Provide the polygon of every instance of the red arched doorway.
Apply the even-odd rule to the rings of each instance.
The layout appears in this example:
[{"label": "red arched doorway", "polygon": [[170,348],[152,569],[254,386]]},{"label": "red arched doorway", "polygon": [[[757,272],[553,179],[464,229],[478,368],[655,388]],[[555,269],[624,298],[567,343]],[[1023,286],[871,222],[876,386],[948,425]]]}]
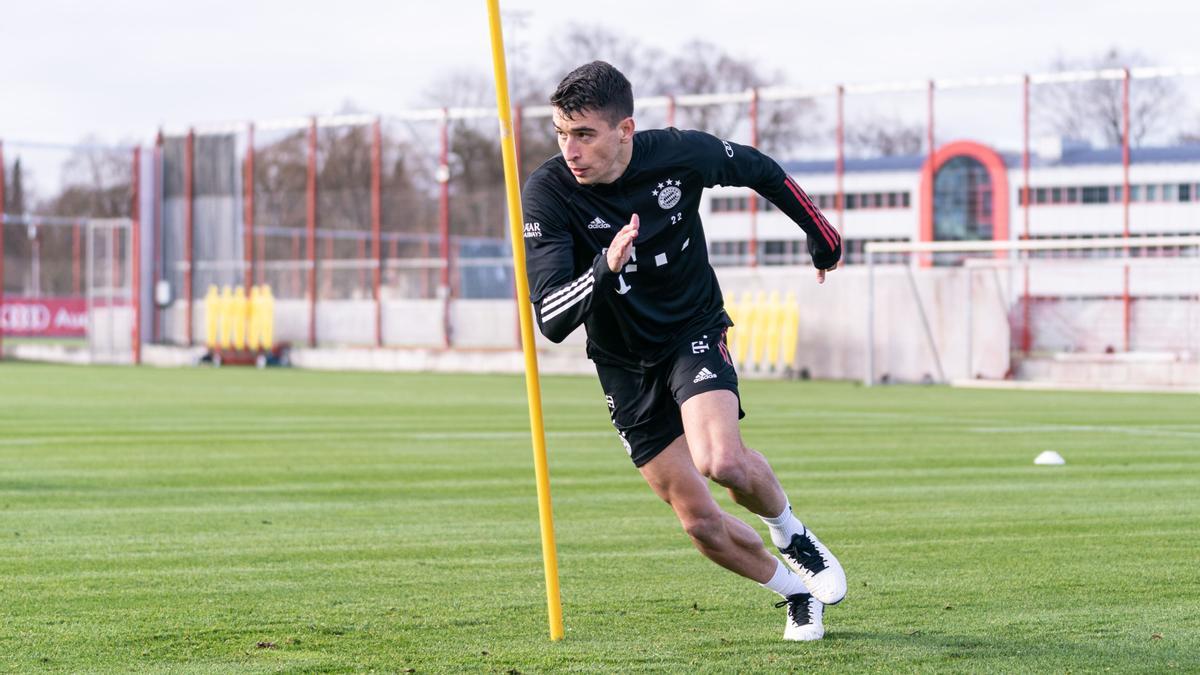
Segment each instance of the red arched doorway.
[{"label": "red arched doorway", "polygon": [[919,242],[981,240],[1007,241],[1009,237],[1009,207],[1007,169],[1000,155],[987,146],[969,141],[956,141],[940,147],[923,165],[921,173],[921,207],[919,229]]}]

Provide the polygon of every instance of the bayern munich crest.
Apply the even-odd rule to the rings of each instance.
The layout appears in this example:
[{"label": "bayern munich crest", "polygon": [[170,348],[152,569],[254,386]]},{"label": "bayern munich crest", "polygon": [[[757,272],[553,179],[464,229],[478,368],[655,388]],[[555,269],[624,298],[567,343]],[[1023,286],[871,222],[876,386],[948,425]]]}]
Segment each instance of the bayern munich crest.
[{"label": "bayern munich crest", "polygon": [[664,182],[657,185],[657,189],[652,191],[652,195],[657,197],[658,205],[665,210],[675,207],[680,201],[682,194],[680,187],[681,183],[679,180],[673,180],[669,179]]}]

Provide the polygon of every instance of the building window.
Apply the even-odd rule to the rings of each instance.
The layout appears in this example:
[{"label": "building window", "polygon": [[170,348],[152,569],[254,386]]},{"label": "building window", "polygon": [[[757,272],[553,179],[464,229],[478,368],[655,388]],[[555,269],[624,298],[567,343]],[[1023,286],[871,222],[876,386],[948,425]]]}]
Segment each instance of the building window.
[{"label": "building window", "polygon": [[[934,178],[934,205],[933,240],[940,241],[986,240],[993,237],[992,188],[991,177],[982,163],[970,157],[960,156],[949,160],[938,170]],[[1045,193],[1045,189],[1041,187],[1040,192]]]},{"label": "building window", "polygon": [[1151,202],[1157,201],[1157,185],[1145,185],[1145,193],[1146,201]]},{"label": "building window", "polygon": [[906,208],[910,208],[910,193],[906,192],[901,194],[902,202],[902,207]]},{"label": "building window", "polygon": [[1109,200],[1109,191],[1107,186],[1088,186],[1082,188],[1082,202],[1086,204],[1095,203],[1107,203]]},{"label": "building window", "polygon": [[1062,203],[1062,188],[1056,187],[1051,189],[1051,203],[1058,204]]},{"label": "building window", "polygon": [[1036,188],[1034,192],[1035,194],[1034,200],[1036,204],[1043,204],[1047,203],[1047,198],[1048,196],[1046,188]]},{"label": "building window", "polygon": [[1130,200],[1133,202],[1138,202],[1142,201],[1143,195],[1142,185],[1131,185],[1130,192]]},{"label": "building window", "polygon": [[1162,201],[1170,202],[1177,201],[1177,192],[1175,184],[1164,184],[1162,187]]},{"label": "building window", "polygon": [[1068,187],[1066,190],[1067,203],[1071,203],[1073,204],[1079,202],[1079,189],[1076,187]]}]

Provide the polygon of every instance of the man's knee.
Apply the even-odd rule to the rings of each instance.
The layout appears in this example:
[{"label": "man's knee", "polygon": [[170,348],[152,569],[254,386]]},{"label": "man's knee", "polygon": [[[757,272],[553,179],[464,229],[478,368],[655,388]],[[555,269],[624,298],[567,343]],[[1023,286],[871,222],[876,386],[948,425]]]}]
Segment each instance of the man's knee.
[{"label": "man's knee", "polygon": [[745,448],[734,448],[723,451],[719,451],[710,453],[707,460],[699,468],[703,475],[724,487],[737,489],[746,487],[749,475],[748,456]]},{"label": "man's knee", "polygon": [[713,512],[695,516],[681,517],[681,521],[685,531],[692,540],[699,546],[703,548],[718,548],[727,536],[723,516],[718,510]]}]

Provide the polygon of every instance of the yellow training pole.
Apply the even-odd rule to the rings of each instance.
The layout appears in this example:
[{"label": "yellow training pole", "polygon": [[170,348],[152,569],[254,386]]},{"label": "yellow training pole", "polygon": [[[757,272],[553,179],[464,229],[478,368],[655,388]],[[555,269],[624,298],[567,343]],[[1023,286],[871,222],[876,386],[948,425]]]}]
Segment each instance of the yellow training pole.
[{"label": "yellow training pole", "polygon": [[564,636],[545,439],[536,353],[523,241],[523,219],[520,200],[511,109],[498,0],[488,0],[488,8],[502,151],[512,245],[517,302],[525,362],[527,395],[531,426],[550,631],[551,640],[561,640]]}]

